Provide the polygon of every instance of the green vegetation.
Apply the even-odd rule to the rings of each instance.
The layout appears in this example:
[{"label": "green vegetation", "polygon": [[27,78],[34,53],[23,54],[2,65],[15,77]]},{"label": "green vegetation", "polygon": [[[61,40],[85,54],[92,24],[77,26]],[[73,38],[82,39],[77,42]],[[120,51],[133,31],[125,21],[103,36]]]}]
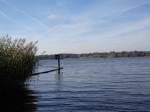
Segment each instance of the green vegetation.
[{"label": "green vegetation", "polygon": [[7,78],[15,80],[20,80],[24,81],[31,75],[36,63],[36,59],[35,55],[37,51],[37,47],[36,46],[37,42],[26,42],[26,40],[24,39],[14,39],[8,36],[5,36],[0,38],[0,78]]},{"label": "green vegetation", "polygon": [[[101,52],[91,53],[77,54],[61,54],[61,57],[66,58],[112,58],[127,57],[146,57],[144,56],[150,57],[150,51],[123,51],[121,52]],[[41,59],[54,59],[55,57],[55,55],[39,55],[38,58]]]}]

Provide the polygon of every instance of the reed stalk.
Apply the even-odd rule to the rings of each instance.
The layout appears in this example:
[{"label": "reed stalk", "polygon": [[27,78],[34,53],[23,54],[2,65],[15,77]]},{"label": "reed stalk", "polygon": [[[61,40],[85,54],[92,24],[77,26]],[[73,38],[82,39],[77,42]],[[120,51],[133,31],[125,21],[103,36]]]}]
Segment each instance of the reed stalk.
[{"label": "reed stalk", "polygon": [[30,75],[31,77],[32,72],[34,69],[36,62],[36,56],[37,49],[36,44],[37,46],[37,41],[35,42],[26,42],[26,39],[18,38],[14,39],[11,37],[7,35],[0,38],[0,77],[9,78],[9,79],[18,80],[26,80]]}]

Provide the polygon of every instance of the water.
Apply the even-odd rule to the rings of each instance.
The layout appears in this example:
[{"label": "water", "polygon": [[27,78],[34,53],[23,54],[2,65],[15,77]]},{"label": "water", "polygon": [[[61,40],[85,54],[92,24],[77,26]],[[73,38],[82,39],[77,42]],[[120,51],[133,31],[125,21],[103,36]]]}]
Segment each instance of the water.
[{"label": "water", "polygon": [[6,79],[8,80],[2,80],[1,78],[0,83],[0,111],[3,112],[34,112],[36,109],[36,105],[32,102],[36,102],[36,97],[31,95],[34,95],[34,92],[33,91],[28,89],[27,86],[21,83],[15,82],[17,81]]},{"label": "water", "polygon": [[[150,58],[124,58],[102,59],[67,59],[63,60],[63,65],[64,69],[60,75],[55,72],[32,77],[29,83],[30,84],[29,88],[34,92],[33,96],[35,96],[37,100],[33,103],[37,106],[36,112],[115,112],[119,111],[128,112],[146,112],[150,111]],[[45,60],[41,61],[40,60],[40,64],[46,67],[39,66],[38,71],[43,71],[49,69],[48,65],[56,65],[56,60]]]}]

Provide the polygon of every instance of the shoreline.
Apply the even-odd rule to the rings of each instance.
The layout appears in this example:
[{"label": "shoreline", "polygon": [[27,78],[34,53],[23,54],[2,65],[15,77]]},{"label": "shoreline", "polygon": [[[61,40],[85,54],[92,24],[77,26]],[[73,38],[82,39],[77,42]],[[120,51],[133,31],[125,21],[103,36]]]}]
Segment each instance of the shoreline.
[{"label": "shoreline", "polygon": [[[80,58],[115,58],[130,57],[150,57],[150,51],[124,51],[120,52],[103,52],[87,53],[80,54],[66,53],[62,53],[60,54],[62,59],[71,58],[77,58],[75,59]],[[55,54],[50,55],[46,54],[48,55],[40,55],[36,56],[37,58],[41,60],[50,59],[55,59]]]}]

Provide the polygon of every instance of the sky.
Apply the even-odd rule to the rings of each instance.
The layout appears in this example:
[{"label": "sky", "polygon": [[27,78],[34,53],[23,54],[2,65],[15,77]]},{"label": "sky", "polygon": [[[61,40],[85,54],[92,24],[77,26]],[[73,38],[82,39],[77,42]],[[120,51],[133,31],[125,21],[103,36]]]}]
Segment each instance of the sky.
[{"label": "sky", "polygon": [[34,41],[38,40],[38,53],[41,54],[45,52],[46,54],[67,53],[83,53],[98,52],[121,51],[136,51],[134,50],[142,51],[146,51],[150,50],[150,0],[0,0],[0,36],[3,36],[7,34],[15,38],[25,38],[29,41]]}]

